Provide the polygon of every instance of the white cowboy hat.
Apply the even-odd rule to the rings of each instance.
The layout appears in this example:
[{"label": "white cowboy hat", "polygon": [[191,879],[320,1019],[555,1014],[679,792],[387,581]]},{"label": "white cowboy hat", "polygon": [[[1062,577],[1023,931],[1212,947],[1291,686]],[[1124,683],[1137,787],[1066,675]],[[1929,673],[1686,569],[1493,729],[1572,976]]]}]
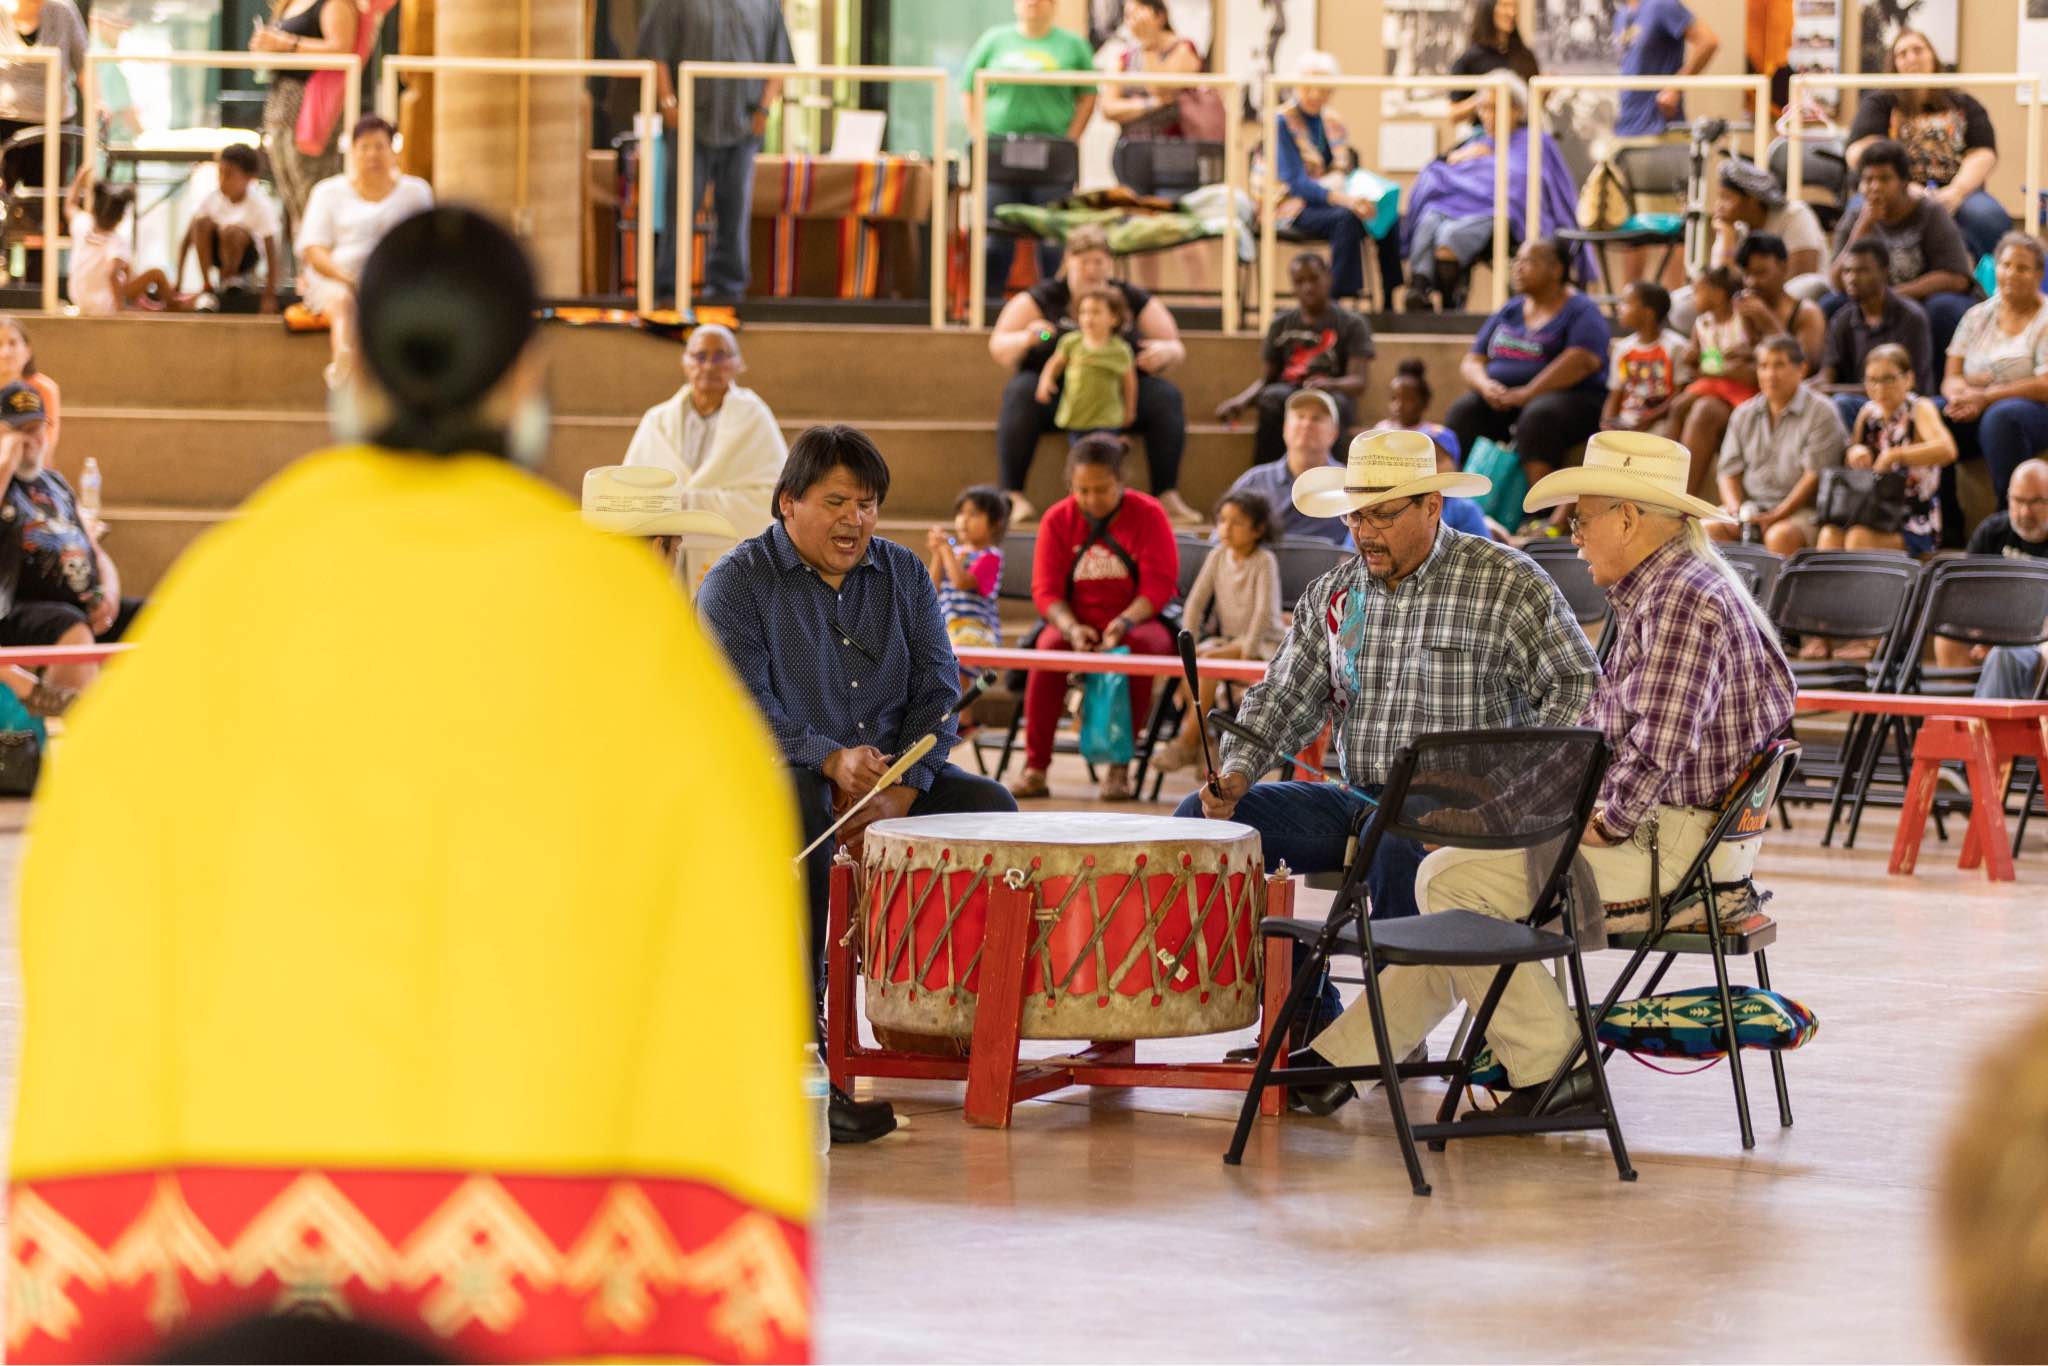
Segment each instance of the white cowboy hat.
[{"label": "white cowboy hat", "polygon": [[730,521],[717,513],[684,509],[680,478],[671,470],[644,466],[595,467],[586,473],[582,489],[582,517],[587,524],[603,532],[639,537],[678,536],[685,550],[713,550],[731,546],[741,538]]},{"label": "white cowboy hat", "polygon": [[1558,470],[1538,481],[1525,497],[1525,510],[1533,513],[1590,495],[1608,497],[1711,521],[1735,521],[1722,508],[1687,494],[1691,464],[1688,449],[1675,440],[1639,432],[1612,431],[1595,434],[1587,444],[1582,466]]},{"label": "white cowboy hat", "polygon": [[1362,433],[1351,442],[1345,467],[1326,466],[1301,474],[1293,484],[1292,501],[1297,509],[1308,516],[1334,518],[1383,502],[1435,492],[1453,496],[1480,497],[1491,490],[1491,481],[1483,475],[1437,471],[1438,446],[1425,432],[1399,429]]}]

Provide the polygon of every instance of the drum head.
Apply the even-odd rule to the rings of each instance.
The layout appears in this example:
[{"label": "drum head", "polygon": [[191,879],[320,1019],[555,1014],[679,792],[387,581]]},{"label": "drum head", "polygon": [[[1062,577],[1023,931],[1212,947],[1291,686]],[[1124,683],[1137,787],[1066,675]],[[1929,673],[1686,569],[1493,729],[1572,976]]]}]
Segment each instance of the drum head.
[{"label": "drum head", "polygon": [[1090,846],[1141,844],[1231,843],[1257,834],[1253,828],[1236,822],[1186,819],[1122,813],[1064,812],[1027,812],[1019,813],[968,813],[896,818],[876,822],[869,827],[867,838],[957,841],[996,842],[1025,845]]}]

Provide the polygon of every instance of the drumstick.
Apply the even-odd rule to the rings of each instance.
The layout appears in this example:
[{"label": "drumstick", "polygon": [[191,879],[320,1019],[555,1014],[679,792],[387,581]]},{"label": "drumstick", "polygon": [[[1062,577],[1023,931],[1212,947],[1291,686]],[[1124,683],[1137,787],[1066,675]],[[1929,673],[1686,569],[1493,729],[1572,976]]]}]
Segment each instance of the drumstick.
[{"label": "drumstick", "polygon": [[1190,630],[1183,629],[1179,632],[1177,645],[1189,691],[1189,716],[1194,722],[1198,730],[1209,791],[1220,799],[1222,793],[1210,748],[1207,732],[1200,713],[1200,697],[1195,638]]},{"label": "drumstick", "polygon": [[[1271,749],[1270,743],[1219,709],[1213,709],[1208,715],[1209,720],[1223,730],[1246,742],[1263,749]],[[1314,780],[1328,781],[1327,774],[1302,763],[1290,754],[1285,760],[1303,774]],[[1376,799],[1355,785],[1344,783],[1347,788],[1375,807],[1379,804]]]},{"label": "drumstick", "polygon": [[850,818],[881,792],[891,786],[911,767],[934,747],[936,735],[927,734],[908,748],[878,779],[871,790],[841,816],[797,855],[794,861],[800,862],[841,827]]},{"label": "drumstick", "polygon": [[992,669],[984,669],[977,674],[972,682],[962,694],[954,710],[956,714],[965,712],[990,688],[999,680],[996,671]]}]

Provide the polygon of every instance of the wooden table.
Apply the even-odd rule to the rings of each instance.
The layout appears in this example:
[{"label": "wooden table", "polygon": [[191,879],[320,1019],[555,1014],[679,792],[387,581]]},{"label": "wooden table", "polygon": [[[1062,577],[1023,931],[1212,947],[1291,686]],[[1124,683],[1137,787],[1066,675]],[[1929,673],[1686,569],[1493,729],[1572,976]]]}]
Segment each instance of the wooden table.
[{"label": "wooden table", "polygon": [[1956,866],[1967,871],[1983,864],[1988,881],[2016,880],[2003,805],[2013,763],[2020,756],[2048,762],[2048,701],[2025,701],[1811,690],[1797,694],[1798,712],[1842,712],[1922,718],[1888,871],[1902,875],[1914,873],[1931,811],[1942,761],[1963,762],[1971,795],[1970,822]]}]

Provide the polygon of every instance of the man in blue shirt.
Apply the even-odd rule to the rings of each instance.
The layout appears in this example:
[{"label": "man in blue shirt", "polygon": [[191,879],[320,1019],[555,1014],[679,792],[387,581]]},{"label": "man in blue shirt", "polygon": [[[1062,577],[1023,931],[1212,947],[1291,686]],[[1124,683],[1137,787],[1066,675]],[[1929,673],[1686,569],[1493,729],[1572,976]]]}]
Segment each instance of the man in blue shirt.
[{"label": "man in blue shirt", "polygon": [[1310,469],[1334,463],[1333,449],[1340,432],[1339,410],[1333,399],[1321,390],[1303,388],[1294,392],[1285,403],[1282,434],[1286,454],[1281,459],[1252,466],[1230,486],[1229,493],[1254,493],[1264,498],[1274,517],[1274,531],[1283,538],[1315,538],[1347,549],[1352,541],[1343,523],[1329,518],[1307,516],[1294,506],[1291,493],[1295,480]]},{"label": "man in blue shirt", "polygon": [[[1718,37],[1680,0],[1634,0],[1616,11],[1614,33],[1623,75],[1694,75],[1700,72],[1718,49]],[[1659,91],[1622,91],[1615,131],[1618,136],[1641,136],[1662,133],[1667,123],[1685,120],[1683,96],[1676,88]]]},{"label": "man in blue shirt", "polygon": [[[791,771],[807,844],[825,831],[836,816],[868,793],[895,757],[926,735],[937,736],[931,752],[815,850],[806,862],[814,981],[822,993],[829,868],[839,843],[856,849],[861,832],[875,819],[1017,809],[1004,786],[968,773],[947,761],[958,739],[955,717],[960,676],[928,569],[914,552],[872,535],[890,481],[886,463],[869,438],[853,427],[811,427],[792,444],[772,501],[775,523],[764,533],[738,545],[709,571],[698,594],[698,609],[767,722]],[[854,1104],[836,1092],[832,1101],[835,1138],[880,1136],[849,1121]]]}]

